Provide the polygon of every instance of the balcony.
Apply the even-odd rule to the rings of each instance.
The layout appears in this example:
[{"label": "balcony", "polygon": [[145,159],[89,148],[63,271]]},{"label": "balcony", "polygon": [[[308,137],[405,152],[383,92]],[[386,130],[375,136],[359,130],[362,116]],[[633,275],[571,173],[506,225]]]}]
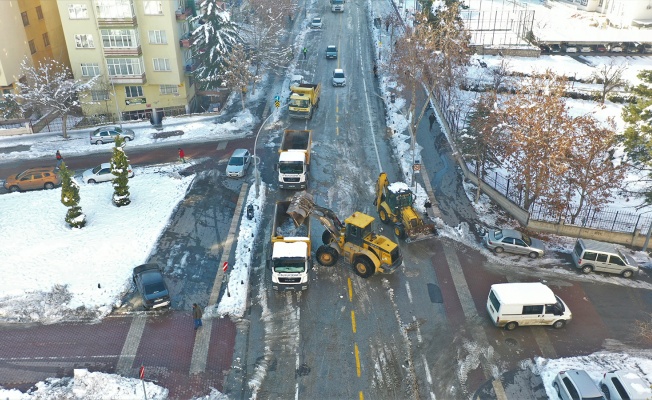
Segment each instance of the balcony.
[{"label": "balcony", "polygon": [[181,37],[179,42],[181,48],[190,48],[192,45],[192,41],[193,43],[192,37],[190,33],[187,33]]},{"label": "balcony", "polygon": [[100,28],[121,27],[137,27],[137,19],[135,15],[133,16],[121,17],[105,18],[99,17],[97,20],[98,25]]},{"label": "balcony", "polygon": [[187,61],[192,63],[190,64],[186,64],[184,70],[185,74],[188,75],[192,75],[196,70],[199,66],[199,63],[196,61]]},{"label": "balcony", "polygon": [[116,84],[144,84],[147,82],[145,73],[139,75],[121,75],[109,76],[111,83]]},{"label": "balcony", "polygon": [[127,47],[119,48],[113,47],[111,48],[103,47],[103,51],[106,56],[138,56],[142,55],[142,50],[140,45],[136,47]]},{"label": "balcony", "polygon": [[175,12],[176,20],[179,21],[184,21],[191,17],[193,15],[193,11],[190,7],[187,8],[183,10],[178,10]]}]

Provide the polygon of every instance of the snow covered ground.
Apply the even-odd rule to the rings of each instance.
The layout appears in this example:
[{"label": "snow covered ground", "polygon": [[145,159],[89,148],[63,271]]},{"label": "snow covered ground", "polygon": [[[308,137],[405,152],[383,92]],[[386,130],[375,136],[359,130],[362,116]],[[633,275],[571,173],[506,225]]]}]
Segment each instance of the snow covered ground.
[{"label": "snow covered ground", "polygon": [[[146,261],[174,209],[192,183],[192,178],[178,176],[179,165],[166,165],[135,169],[136,176],[130,181],[132,204],[118,209],[111,205],[111,184],[81,185],[82,210],[87,214],[88,226],[80,230],[70,230],[64,223],[65,208],[59,202],[60,190],[0,195],[0,242],[0,258],[4,261],[0,266],[0,317],[3,321],[52,323],[71,317],[101,317],[109,313],[130,286],[131,268]],[[254,134],[251,129],[259,121],[246,109],[227,121],[215,123],[215,117],[185,117],[164,120],[165,130],[180,129],[184,131],[183,138],[152,139],[155,130],[147,123],[125,124],[136,131],[136,139],[127,146],[149,146],[180,141],[239,137]],[[73,378],[55,379],[36,385],[41,394],[28,395],[14,391],[0,390],[0,397],[12,399],[42,398],[49,399],[71,397],[95,399],[94,388],[113,391],[117,398],[142,398],[142,384],[136,380],[80,370]],[[596,382],[606,370],[621,368],[637,370],[652,383],[652,357],[646,353],[629,356],[622,352],[615,353],[601,352],[590,356],[555,360],[537,359],[531,362],[533,371],[542,376],[548,395],[554,394],[550,385],[556,371],[571,368],[587,369]],[[11,138],[0,138],[0,147],[29,146],[29,150],[0,153],[0,159],[54,157],[55,150],[61,149],[64,156],[92,152],[110,152],[112,145],[90,146],[86,132],[71,133],[73,139],[65,141],[59,137],[45,134]],[[386,80],[382,92],[386,99],[389,126],[399,133],[392,137],[392,143],[403,164],[402,171],[410,171],[412,160],[407,122],[401,111],[406,99],[397,98],[395,104],[388,101],[389,88],[396,84]],[[241,217],[241,226],[236,249],[236,265],[230,267],[231,282],[248,281],[251,254],[256,237],[260,232],[260,213],[251,221]],[[551,56],[538,59],[511,59],[515,70],[552,68],[558,70],[591,75],[588,66],[564,57]],[[242,316],[245,306],[246,292],[237,288],[249,285],[231,285],[231,296],[223,299],[217,307],[206,310],[205,317],[224,315]],[[480,248],[466,226],[444,228],[441,234]],[[265,186],[257,199],[251,189],[246,202],[261,210],[265,200]],[[148,383],[147,391],[149,398],[167,398],[167,390]],[[97,246],[105,237],[120,237],[115,244]],[[424,204],[425,190],[417,187],[418,205]],[[480,214],[485,214],[489,208],[485,198],[478,206]],[[498,57],[483,57],[490,66],[500,62]],[[529,266],[547,265],[552,260],[544,258]],[[221,394],[214,392],[205,399],[220,399]],[[470,67],[471,75],[484,73],[478,68]],[[599,63],[599,57],[589,57],[588,62]],[[411,174],[404,172],[404,180],[409,183]],[[258,91],[256,97],[248,101],[256,101],[264,92]],[[303,41],[303,33],[297,37],[297,45]],[[568,244],[560,240],[559,247],[568,248]],[[272,123],[278,121],[279,115],[271,116]],[[487,217],[487,225],[491,225],[491,217]],[[503,257],[495,262],[506,263]],[[484,250],[489,257],[496,256]],[[418,145],[417,156],[422,151]],[[620,114],[615,110],[608,113]]]}]

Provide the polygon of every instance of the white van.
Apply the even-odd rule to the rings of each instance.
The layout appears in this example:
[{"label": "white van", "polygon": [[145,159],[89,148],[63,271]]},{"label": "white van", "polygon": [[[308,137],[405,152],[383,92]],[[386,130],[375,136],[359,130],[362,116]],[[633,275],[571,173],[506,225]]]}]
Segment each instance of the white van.
[{"label": "white van", "polygon": [[514,330],[517,326],[532,325],[551,325],[555,328],[561,328],[572,319],[572,315],[566,304],[545,285],[539,282],[532,283],[511,283],[495,284],[491,286],[486,306],[494,324],[498,327],[503,327],[508,330]]}]

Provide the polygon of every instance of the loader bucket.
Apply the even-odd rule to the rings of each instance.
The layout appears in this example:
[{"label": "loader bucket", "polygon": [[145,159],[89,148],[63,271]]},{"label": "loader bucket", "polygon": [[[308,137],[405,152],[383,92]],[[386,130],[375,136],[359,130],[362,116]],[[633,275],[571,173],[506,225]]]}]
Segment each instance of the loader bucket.
[{"label": "loader bucket", "polygon": [[292,198],[290,204],[286,213],[292,218],[297,226],[302,225],[305,219],[309,218],[310,214],[315,206],[313,196],[308,193],[304,191],[302,191],[295,194]]},{"label": "loader bucket", "polygon": [[425,224],[425,223],[415,228],[407,230],[406,233],[407,237],[406,239],[406,243],[410,243],[418,241],[425,240],[436,237],[437,236],[437,232],[434,224]]}]

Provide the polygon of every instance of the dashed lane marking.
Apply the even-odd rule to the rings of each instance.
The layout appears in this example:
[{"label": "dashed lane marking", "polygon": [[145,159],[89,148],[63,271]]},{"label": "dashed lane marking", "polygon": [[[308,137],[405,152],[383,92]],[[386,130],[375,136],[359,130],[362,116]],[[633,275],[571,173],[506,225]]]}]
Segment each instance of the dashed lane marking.
[{"label": "dashed lane marking", "polygon": [[[236,230],[241,216],[248,187],[248,184],[243,184],[234,213],[227,237],[225,241],[222,256],[219,263],[215,266],[217,272],[209,298],[207,308],[217,304],[220,291],[223,282],[224,272],[220,267],[224,262],[228,262],[232,246],[235,241]],[[201,328],[197,331],[193,348],[190,369],[190,375],[201,373],[205,371],[212,328],[212,319],[207,319]]]},{"label": "dashed lane marking", "polygon": [[353,333],[356,333],[356,324],[355,313],[352,309],[351,311],[352,329]]}]

